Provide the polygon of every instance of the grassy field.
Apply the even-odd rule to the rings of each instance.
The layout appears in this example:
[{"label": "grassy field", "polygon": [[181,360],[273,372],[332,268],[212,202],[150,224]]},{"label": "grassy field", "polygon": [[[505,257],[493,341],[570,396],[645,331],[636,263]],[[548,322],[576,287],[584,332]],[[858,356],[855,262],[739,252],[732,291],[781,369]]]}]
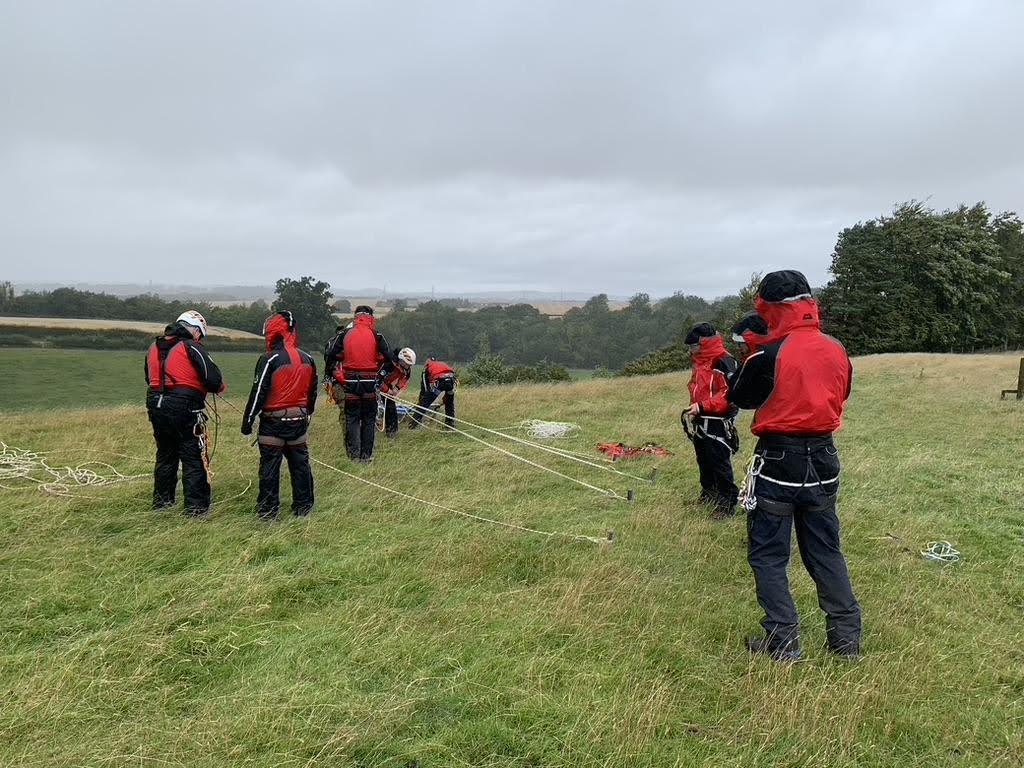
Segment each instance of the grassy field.
[{"label": "grassy field", "polygon": [[[744,518],[715,525],[697,504],[693,456],[678,429],[684,375],[460,392],[461,415],[480,423],[503,426],[525,418],[571,420],[583,426],[578,450],[602,440],[658,441],[677,451],[632,505],[599,496],[450,434],[410,431],[383,445],[373,466],[345,465],[335,414],[325,409],[313,425],[313,454],[358,475],[450,507],[540,529],[618,537],[613,547],[515,533],[393,497],[317,467],[318,508],[310,519],[266,527],[253,518],[255,453],[238,434],[235,414],[223,425],[215,459],[217,507],[207,524],[150,512],[148,479],[60,498],[33,489],[0,492],[5,512],[0,544],[0,766],[288,766],[1019,766],[1024,764],[1024,472],[1024,411],[1016,401],[998,401],[998,389],[1011,383],[1018,362],[1012,357],[885,356],[858,360],[854,396],[839,443],[846,467],[841,501],[845,546],[865,619],[864,660],[854,665],[829,658],[811,581],[798,564],[790,574],[804,622],[805,662],[787,667],[748,657],[741,644],[760,618],[745,557]],[[101,458],[127,473],[148,473],[151,439],[143,410],[137,404],[116,408],[5,413],[0,441],[49,453],[54,465]],[[13,378],[4,359],[0,391],[40,383],[76,403],[75,386],[51,379],[26,357]],[[933,539],[948,539],[964,553],[963,562],[946,567],[923,559],[918,550]],[[589,470],[578,476],[625,491],[627,482]],[[622,466],[646,472],[649,461]]]},{"label": "grassy field", "polygon": [[[93,350],[16,349],[0,348],[0,412],[47,409],[118,405],[143,402],[146,388],[142,368],[145,351]],[[248,395],[258,354],[247,352],[214,352],[212,356],[222,370],[229,385],[228,397],[244,401]],[[570,369],[574,382],[592,378],[592,370]],[[421,367],[417,366],[413,372],[410,389],[413,399],[418,391]],[[319,370],[322,374],[322,359],[313,351]]]}]

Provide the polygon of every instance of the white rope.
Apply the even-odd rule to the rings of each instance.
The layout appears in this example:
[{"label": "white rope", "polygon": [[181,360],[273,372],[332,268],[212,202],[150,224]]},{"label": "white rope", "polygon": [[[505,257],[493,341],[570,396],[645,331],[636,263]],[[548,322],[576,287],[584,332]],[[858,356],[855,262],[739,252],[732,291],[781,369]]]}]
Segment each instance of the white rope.
[{"label": "white rope", "polygon": [[948,563],[955,563],[961,560],[961,554],[949,541],[930,541],[924,550],[921,550],[921,555],[926,559],[939,562]]},{"label": "white rope", "polygon": [[[148,478],[150,474],[125,475],[108,463],[99,461],[89,461],[73,466],[54,467],[48,463],[45,454],[12,446],[0,441],[0,488],[7,490],[17,490],[25,484],[34,485],[43,492],[59,496],[74,496],[72,488],[101,487]],[[21,480],[22,486],[16,485]]]},{"label": "white rope", "polygon": [[606,539],[590,536],[554,531],[545,531],[531,528],[513,523],[493,519],[461,511],[396,490],[346,471],[310,456],[312,462],[339,474],[395,496],[421,504],[427,505],[471,520],[503,527],[521,532],[544,536],[549,538],[556,537],[564,538],[574,541],[583,541],[596,544],[604,544],[612,542],[612,534]]},{"label": "white rope", "polygon": [[516,460],[557,476],[574,483],[595,491],[605,496],[624,501],[630,501],[630,499],[617,493],[613,490],[600,487],[572,477],[556,470],[545,466],[507,450],[465,431],[452,426],[446,425],[445,418],[430,411],[420,409],[421,415],[440,424],[444,424],[446,429],[453,431]]},{"label": "white rope", "polygon": [[[609,472],[643,482],[652,482],[650,478],[646,478],[634,475],[594,461],[589,458],[582,458],[573,452],[552,446],[539,444],[493,429],[481,426],[456,417],[444,417],[472,428],[510,440],[514,442],[601,470]],[[414,406],[418,411],[440,423],[442,418],[432,412],[425,411],[418,406]],[[498,450],[504,450],[460,430],[453,430],[461,434],[466,435]],[[408,405],[415,405],[410,402],[381,392],[383,397],[391,398],[397,402]],[[509,454],[527,462],[515,454]]]},{"label": "white rope", "polygon": [[547,421],[536,419],[529,419],[520,422],[519,427],[525,431],[529,437],[541,439],[563,439],[581,431],[577,424],[565,422]]}]

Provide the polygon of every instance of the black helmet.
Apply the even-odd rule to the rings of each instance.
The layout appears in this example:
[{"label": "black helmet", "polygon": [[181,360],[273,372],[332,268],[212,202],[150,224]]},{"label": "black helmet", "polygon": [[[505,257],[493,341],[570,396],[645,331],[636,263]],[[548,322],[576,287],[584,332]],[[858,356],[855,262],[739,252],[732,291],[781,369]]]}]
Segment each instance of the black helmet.
[{"label": "black helmet", "polygon": [[775,302],[790,301],[802,298],[808,298],[812,296],[809,284],[803,273],[795,270],[782,270],[769,273],[762,280],[758,288],[758,296],[768,302]]},{"label": "black helmet", "polygon": [[359,305],[354,309],[354,314],[365,314],[373,316],[373,310],[371,306],[365,305]]},{"label": "black helmet", "polygon": [[737,342],[744,342],[743,335],[746,331],[761,336],[768,334],[768,327],[766,321],[756,311],[751,311],[745,315],[733,326],[732,331],[733,340]]},{"label": "black helmet", "polygon": [[705,322],[695,325],[690,331],[685,338],[684,343],[689,346],[699,344],[701,338],[715,336],[717,332],[711,324]]}]

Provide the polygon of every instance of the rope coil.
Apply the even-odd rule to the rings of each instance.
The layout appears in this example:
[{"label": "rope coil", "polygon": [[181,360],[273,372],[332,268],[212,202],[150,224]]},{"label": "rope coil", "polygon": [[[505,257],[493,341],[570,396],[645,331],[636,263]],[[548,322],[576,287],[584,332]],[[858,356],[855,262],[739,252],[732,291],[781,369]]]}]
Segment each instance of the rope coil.
[{"label": "rope coil", "polygon": [[[89,461],[73,466],[54,467],[49,464],[44,454],[6,444],[0,440],[0,488],[13,491],[27,483],[35,486],[42,492],[58,496],[73,496],[72,488],[95,488],[149,478],[150,474],[125,475],[110,464],[100,461]],[[23,481],[21,486],[7,484],[13,482]]]},{"label": "rope coil", "polygon": [[961,553],[947,540],[929,542],[923,550],[921,550],[921,555],[926,559],[933,561],[949,564],[955,563],[961,561]]}]

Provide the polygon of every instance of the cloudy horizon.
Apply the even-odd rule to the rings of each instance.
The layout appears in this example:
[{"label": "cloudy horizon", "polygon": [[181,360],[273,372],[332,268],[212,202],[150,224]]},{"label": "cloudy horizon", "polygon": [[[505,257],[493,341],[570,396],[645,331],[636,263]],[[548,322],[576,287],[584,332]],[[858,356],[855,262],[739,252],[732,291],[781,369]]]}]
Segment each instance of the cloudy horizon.
[{"label": "cloudy horizon", "polygon": [[1012,0],[821,3],[735,3],[712,9],[671,2],[509,2],[467,3],[19,2],[0,0],[5,22],[0,28],[0,237],[2,281],[269,284],[282,275],[313,274],[337,290],[387,285],[389,293],[516,291],[666,295],[678,291],[711,297],[735,291],[756,271],[792,266],[823,285],[838,231],[915,198],[941,209],[984,200],[995,211],[1023,209],[1024,147],[1018,136],[1024,56],[1017,39],[1024,23],[1024,4]]}]

